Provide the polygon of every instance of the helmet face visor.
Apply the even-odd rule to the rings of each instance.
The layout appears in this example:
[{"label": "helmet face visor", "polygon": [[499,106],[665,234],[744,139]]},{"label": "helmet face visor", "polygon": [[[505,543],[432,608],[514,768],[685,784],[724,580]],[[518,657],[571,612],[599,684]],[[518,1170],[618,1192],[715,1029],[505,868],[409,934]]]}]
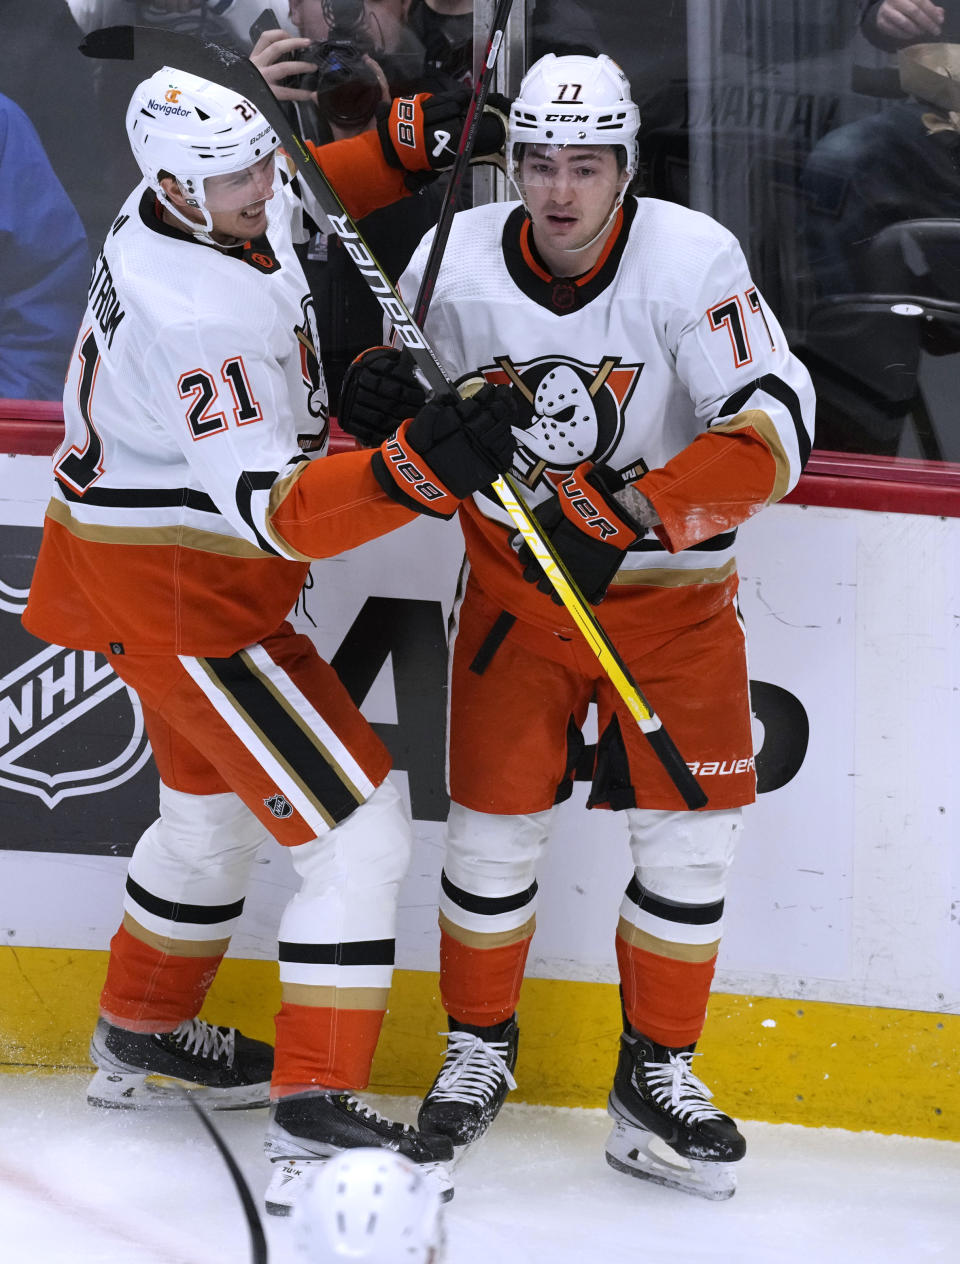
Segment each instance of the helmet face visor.
[{"label": "helmet face visor", "polygon": [[617,196],[624,179],[624,174],[617,160],[617,147],[608,145],[554,144],[525,144],[515,163],[515,179],[521,189],[570,189],[612,197]]},{"label": "helmet face visor", "polygon": [[269,198],[272,194],[275,176],[275,149],[268,154],[240,171],[207,176],[203,182],[203,203],[210,214],[227,214],[239,211],[251,205]]}]

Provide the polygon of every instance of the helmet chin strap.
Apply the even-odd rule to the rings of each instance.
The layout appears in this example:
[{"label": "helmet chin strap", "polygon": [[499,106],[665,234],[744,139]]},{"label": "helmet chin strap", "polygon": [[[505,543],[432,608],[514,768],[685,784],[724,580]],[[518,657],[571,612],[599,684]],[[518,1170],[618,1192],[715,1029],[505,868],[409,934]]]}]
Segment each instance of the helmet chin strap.
[{"label": "helmet chin strap", "polygon": [[209,212],[202,203],[197,203],[196,208],[203,216],[203,221],[199,222],[188,217],[177,207],[161,187],[157,187],[155,191],[161,203],[167,212],[174,216],[182,227],[199,241],[226,252],[234,246],[217,242],[212,236],[212,219]]},{"label": "helmet chin strap", "polygon": [[578,247],[558,247],[562,252],[573,254],[583,252],[592,246],[608,231],[623,201],[623,193],[619,193],[609,214],[596,234],[586,243]]}]

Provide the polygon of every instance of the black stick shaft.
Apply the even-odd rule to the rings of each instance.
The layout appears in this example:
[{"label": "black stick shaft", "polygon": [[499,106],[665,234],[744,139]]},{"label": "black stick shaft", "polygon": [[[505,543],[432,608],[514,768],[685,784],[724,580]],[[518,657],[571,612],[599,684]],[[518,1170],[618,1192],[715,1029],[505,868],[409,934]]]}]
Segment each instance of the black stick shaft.
[{"label": "black stick shaft", "polygon": [[451,171],[450,181],[416,299],[412,310],[416,323],[422,328],[429,306],[456,210],[463,179],[468,169],[493,76],[493,72],[511,9],[513,0],[498,0],[483,63],[479,73],[464,125],[456,158]]},{"label": "black stick shaft", "polygon": [[217,1148],[228,1170],[242,1204],[251,1239],[251,1264],[268,1264],[268,1250],[263,1225],[249,1186],[228,1146],[203,1109],[187,1090],[181,1090],[183,1096],[190,1107],[198,1117]]}]

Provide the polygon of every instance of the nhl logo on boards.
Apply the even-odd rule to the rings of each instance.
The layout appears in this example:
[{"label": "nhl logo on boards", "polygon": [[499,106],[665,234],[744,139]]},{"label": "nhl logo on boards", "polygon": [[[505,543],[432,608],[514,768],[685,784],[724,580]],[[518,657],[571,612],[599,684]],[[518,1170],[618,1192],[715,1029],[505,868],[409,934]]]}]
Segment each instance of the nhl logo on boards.
[{"label": "nhl logo on boards", "polygon": [[[132,779],[150,760],[150,751],[140,701],[114,672],[108,660],[91,650],[74,650],[44,643],[27,634],[20,621],[28,596],[28,586],[0,577],[0,787],[20,800],[7,799],[8,813],[23,810],[24,801],[38,801],[50,812],[64,802],[105,793]],[[37,528],[5,527],[4,569],[35,555],[40,532]],[[123,654],[123,645],[111,645],[111,653]]]},{"label": "nhl logo on boards", "polygon": [[292,806],[283,795],[278,792],[268,798],[264,799],[264,804],[275,818],[280,819],[286,819],[292,816],[294,810]]}]

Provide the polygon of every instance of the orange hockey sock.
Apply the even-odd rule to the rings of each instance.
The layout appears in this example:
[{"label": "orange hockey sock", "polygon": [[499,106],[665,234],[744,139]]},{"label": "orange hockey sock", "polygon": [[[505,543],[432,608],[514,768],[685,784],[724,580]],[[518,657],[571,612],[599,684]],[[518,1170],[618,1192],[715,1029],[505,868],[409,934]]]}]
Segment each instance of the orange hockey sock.
[{"label": "orange hockey sock", "polygon": [[143,942],[121,925],[112,940],[106,980],[100,999],[101,1014],[110,1021],[130,1031],[143,1032],[170,1031],[199,1012],[222,958],[222,953],[207,957],[184,957],[171,954]]},{"label": "orange hockey sock", "polygon": [[512,943],[484,949],[457,941],[441,927],[440,966],[440,989],[442,1004],[448,1015],[461,1022],[477,1026],[489,1026],[509,1018],[516,1011],[527,956],[532,934]]},{"label": "orange hockey sock", "polygon": [[313,1087],[354,1090],[365,1088],[369,1082],[371,1066],[384,1016],[384,1010],[337,1009],[329,1006],[309,1006],[284,1002],[275,1020],[276,1044],[271,1096],[275,1099]]},{"label": "orange hockey sock", "polygon": [[[682,1048],[695,1042],[701,1036],[717,955],[704,962],[694,962],[661,956],[627,943],[618,934],[616,944],[624,1007],[628,1022],[640,1033],[669,1048]],[[677,945],[679,952],[684,945]]]}]

